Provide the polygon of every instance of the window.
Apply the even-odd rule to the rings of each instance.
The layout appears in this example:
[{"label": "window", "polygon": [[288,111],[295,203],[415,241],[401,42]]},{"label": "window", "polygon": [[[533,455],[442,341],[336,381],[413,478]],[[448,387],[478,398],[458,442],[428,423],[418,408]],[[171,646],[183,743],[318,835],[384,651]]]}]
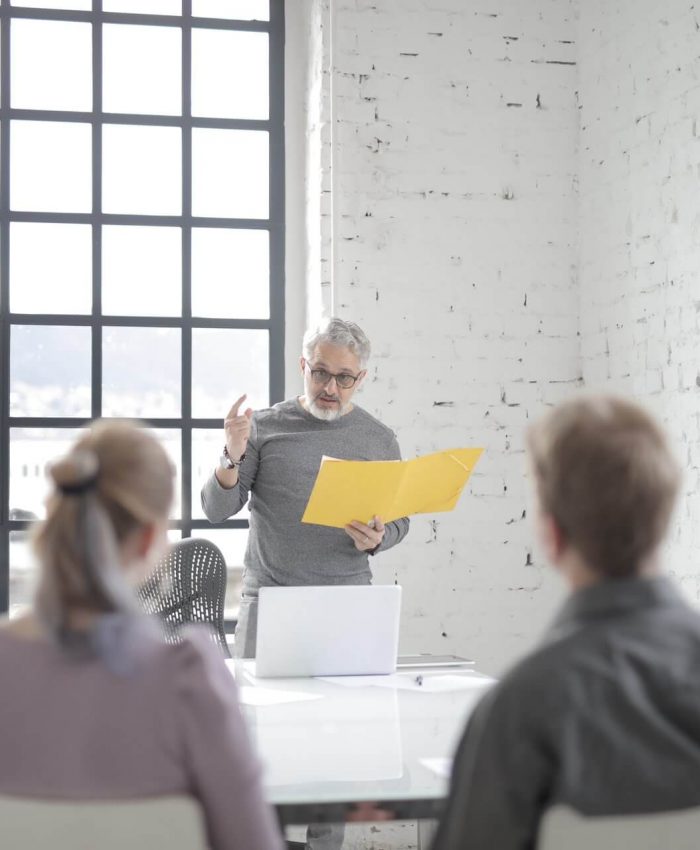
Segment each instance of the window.
[{"label": "window", "polygon": [[171,537],[206,535],[221,547],[235,581],[247,539],[246,513],[212,528],[201,512],[199,491],[222,451],[222,420],[234,398],[246,391],[253,406],[263,407],[282,399],[284,326],[283,0],[12,0],[0,2],[0,613],[29,601],[33,573],[26,535],[33,520],[44,514],[45,465],[65,450],[92,417],[133,417],[155,430],[175,462],[178,478]]}]

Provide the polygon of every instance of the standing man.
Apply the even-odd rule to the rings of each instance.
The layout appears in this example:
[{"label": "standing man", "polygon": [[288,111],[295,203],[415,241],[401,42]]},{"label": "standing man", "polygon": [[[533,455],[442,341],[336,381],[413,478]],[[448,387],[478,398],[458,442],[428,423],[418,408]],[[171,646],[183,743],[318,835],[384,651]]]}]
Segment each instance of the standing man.
[{"label": "standing man", "polygon": [[[261,411],[242,410],[245,394],[234,403],[225,420],[225,445],[219,465],[202,489],[202,505],[209,520],[216,523],[238,513],[250,498],[250,527],[234,653],[238,658],[255,656],[258,588],[270,585],[370,584],[372,577],[368,557],[395,545],[405,537],[410,523],[406,517],[384,525],[378,516],[368,525],[356,520],[342,530],[300,522],[324,455],[353,460],[399,460],[401,455],[396,438],[391,430],[351,401],[365,378],[371,343],[358,325],[333,317],[305,334],[300,362],[305,394]],[[336,850],[343,844],[344,824],[309,825],[306,850]]]},{"label": "standing man", "polygon": [[366,376],[366,367],[370,352],[370,342],[358,325],[333,317],[305,334],[300,365],[304,382],[304,395],[256,412],[243,408],[245,395],[236,401],[225,419],[225,445],[219,465],[202,489],[202,504],[208,520],[218,523],[239,512],[250,498],[250,527],[234,653],[239,657],[255,656],[258,588],[271,585],[343,585],[370,584],[372,576],[368,557],[398,544],[408,532],[409,521],[406,517],[384,525],[378,516],[368,525],[356,520],[342,530],[300,522],[324,455],[353,460],[399,460],[400,453],[396,437],[390,429],[351,401]]}]

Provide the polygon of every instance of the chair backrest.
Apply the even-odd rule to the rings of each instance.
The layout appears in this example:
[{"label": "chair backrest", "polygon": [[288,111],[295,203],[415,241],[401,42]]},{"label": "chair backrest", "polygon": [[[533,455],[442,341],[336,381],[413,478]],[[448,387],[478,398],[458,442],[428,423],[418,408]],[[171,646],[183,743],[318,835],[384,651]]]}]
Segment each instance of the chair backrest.
[{"label": "chair backrest", "polygon": [[210,625],[214,639],[226,656],[230,657],[224,630],[224,611],[226,584],[226,567],[224,557],[216,545],[204,538],[186,538],[176,543],[167,555],[159,561],[151,575],[138,591],[144,607],[149,614],[157,615],[162,621],[167,639],[175,643],[179,638],[179,629],[187,623],[205,623]]},{"label": "chair backrest", "polygon": [[586,817],[566,806],[555,806],[544,813],[538,836],[537,850],[619,850],[626,847],[635,850],[696,850],[700,844],[700,807],[662,813],[616,816]]},{"label": "chair backrest", "polygon": [[127,850],[208,850],[203,814],[200,806],[193,798],[185,796],[173,796],[134,801],[59,801],[0,795],[0,845],[7,850]]}]

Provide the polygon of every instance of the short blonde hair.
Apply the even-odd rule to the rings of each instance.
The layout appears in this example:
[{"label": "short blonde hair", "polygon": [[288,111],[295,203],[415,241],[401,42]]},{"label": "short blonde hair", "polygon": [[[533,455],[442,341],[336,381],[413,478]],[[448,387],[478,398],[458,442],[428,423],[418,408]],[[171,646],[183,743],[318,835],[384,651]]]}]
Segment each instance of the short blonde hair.
[{"label": "short blonde hair", "polygon": [[577,397],[559,405],[530,428],[526,439],[533,463],[537,493],[542,510],[554,519],[570,543],[583,557],[590,568],[609,579],[636,575],[645,558],[655,551],[665,536],[680,485],[681,473],[663,431],[654,419],[638,405],[618,397],[585,395]]}]

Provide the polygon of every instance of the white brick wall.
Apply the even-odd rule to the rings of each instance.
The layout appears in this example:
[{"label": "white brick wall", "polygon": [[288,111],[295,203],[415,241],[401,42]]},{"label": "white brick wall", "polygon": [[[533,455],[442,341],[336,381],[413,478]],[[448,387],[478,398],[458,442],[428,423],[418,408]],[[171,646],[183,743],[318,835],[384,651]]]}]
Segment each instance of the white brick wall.
[{"label": "white brick wall", "polygon": [[700,600],[700,526],[697,519],[700,448],[698,405],[700,362],[699,322],[700,311],[700,196],[697,189],[700,172],[700,51],[700,12],[691,2],[642,0],[588,0],[580,5],[578,36],[580,123],[580,239],[581,335],[583,375],[587,384],[627,392],[643,400],[666,421],[686,470],[685,491],[668,551],[668,562],[692,600]]},{"label": "white brick wall", "polygon": [[[645,402],[666,421],[686,472],[685,488],[666,559],[690,598],[700,603],[700,524],[695,521],[700,503],[700,284],[696,278],[700,262],[700,13],[689,0],[307,0],[313,5],[322,24],[319,106],[320,225],[313,234],[321,272],[309,281],[312,305],[356,320],[367,329],[375,345],[371,379],[359,401],[397,431],[405,456],[464,443],[487,447],[471,487],[454,513],[416,519],[405,543],[376,561],[378,580],[399,580],[405,588],[403,649],[473,653],[482,668],[498,672],[533,645],[562,591],[531,545],[522,433],[529,419],[582,384],[625,392]],[[381,830],[378,846],[410,846],[407,837]],[[373,847],[376,839],[368,832],[351,834],[348,846]]]},{"label": "white brick wall", "polygon": [[378,581],[400,580],[405,592],[402,646],[405,651],[452,651],[475,656],[483,669],[497,672],[536,641],[550,614],[560,588],[532,548],[524,474],[523,431],[528,419],[573,390],[580,380],[576,271],[575,185],[577,128],[575,30],[572,0],[503,0],[317,0],[326,54],[323,71],[321,284],[325,309],[360,322],[375,344],[370,379],[359,401],[397,431],[405,457],[455,445],[483,445],[487,450],[456,512],[414,520],[408,540],[375,562]]},{"label": "white brick wall", "polygon": [[[318,110],[319,213],[310,233],[320,270],[310,281],[309,312],[332,311],[362,323],[376,345],[370,381],[359,401],[397,431],[405,456],[461,444],[482,444],[487,451],[455,513],[415,519],[405,544],[376,560],[378,580],[399,580],[405,589],[403,649],[473,653],[482,668],[498,672],[533,645],[562,591],[531,544],[522,432],[529,419],[582,384],[624,392],[645,402],[666,421],[686,472],[685,488],[666,559],[690,598],[700,603],[700,524],[695,521],[700,504],[700,284],[696,276],[700,263],[700,10],[686,0],[307,0],[321,21]],[[349,847],[413,846],[409,830],[349,833]]]}]

